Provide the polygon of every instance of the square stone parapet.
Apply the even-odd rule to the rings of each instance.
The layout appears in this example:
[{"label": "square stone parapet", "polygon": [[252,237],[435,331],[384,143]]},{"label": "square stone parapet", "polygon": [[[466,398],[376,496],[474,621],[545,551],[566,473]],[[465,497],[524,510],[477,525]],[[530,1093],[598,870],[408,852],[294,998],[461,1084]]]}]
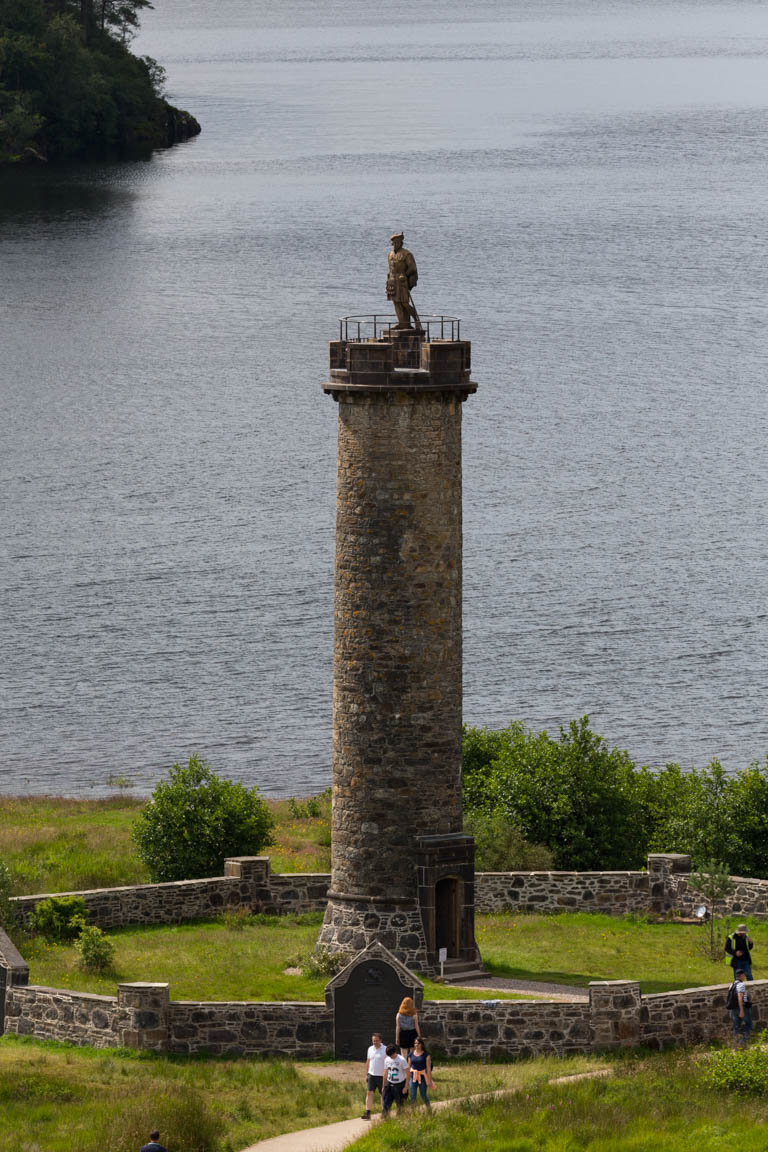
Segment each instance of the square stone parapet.
[{"label": "square stone parapet", "polygon": [[120,1042],[123,1046],[136,1049],[162,1052],[168,1050],[169,1024],[169,985],[165,983],[132,982],[119,984],[117,1000],[119,1019],[118,1025]]},{"label": "square stone parapet", "polygon": [[266,856],[240,856],[226,859],[224,865],[224,876],[232,878],[236,878],[263,885],[268,883],[270,874],[270,858]]},{"label": "square stone parapet", "polygon": [[673,875],[686,875],[691,873],[692,865],[691,856],[687,854],[671,853],[650,853],[648,857],[648,873],[657,873],[665,871]]},{"label": "square stone parapet", "polygon": [[142,1010],[147,1009],[165,1010],[169,1001],[169,983],[132,982],[118,983],[118,1006],[128,1009]]},{"label": "square stone parapet", "polygon": [[627,980],[589,982],[590,1013],[593,1041],[593,1046],[599,1049],[611,1049],[636,1046],[640,1038],[641,991],[639,982]]},{"label": "square stone parapet", "polygon": [[[470,380],[471,348],[470,341],[450,340],[423,341],[413,332],[409,334],[394,334],[389,338],[364,341],[333,341],[329,343],[330,379],[322,385],[324,392],[338,399],[344,393],[404,392],[413,394],[427,392],[453,392],[463,399],[477,390],[477,385]],[[402,366],[404,360],[409,366]]]}]

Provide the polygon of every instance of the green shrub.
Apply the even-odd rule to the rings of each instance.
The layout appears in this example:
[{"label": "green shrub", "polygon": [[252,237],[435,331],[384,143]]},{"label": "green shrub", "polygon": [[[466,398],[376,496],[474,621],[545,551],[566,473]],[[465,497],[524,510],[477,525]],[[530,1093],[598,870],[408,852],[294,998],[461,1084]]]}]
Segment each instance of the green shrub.
[{"label": "green shrub", "polygon": [[15,909],[11,902],[11,897],[13,885],[12,876],[9,868],[4,862],[0,861],[0,927],[7,929],[12,927],[15,921]]},{"label": "green shrub", "polygon": [[319,946],[309,956],[297,955],[285,960],[286,967],[293,967],[300,968],[306,976],[329,979],[338,974],[352,959],[352,954],[341,952],[331,952],[324,946]]},{"label": "green shrub", "polygon": [[666,811],[660,815],[651,839],[652,850],[662,851],[682,851],[690,854],[698,865],[714,860],[726,863],[737,860],[739,837],[738,833],[742,815],[738,806],[734,808],[733,785],[719,761],[713,760],[704,770],[695,769],[682,773],[677,765],[669,765],[656,775],[652,789],[663,794]]},{"label": "green shrub", "polygon": [[764,1044],[756,1044],[744,1050],[724,1050],[713,1053],[708,1057],[705,1067],[704,1079],[707,1086],[722,1092],[728,1092],[740,1095],[768,1095],[768,1047]]},{"label": "green shrub", "polygon": [[36,903],[30,917],[30,926],[33,932],[38,933],[50,942],[63,942],[75,940],[87,921],[88,913],[84,898],[75,896],[52,896]]},{"label": "green shrub", "polygon": [[272,843],[271,831],[273,824],[271,813],[256,789],[221,778],[206,764],[193,755],[186,767],[176,764],[170,769],[169,780],[158,784],[149,803],[143,808],[135,823],[132,835],[139,855],[155,882],[182,880],[222,875],[225,857],[258,854],[263,847]]},{"label": "green shrub", "polygon": [[518,827],[499,811],[489,813],[475,810],[465,818],[465,831],[474,837],[476,871],[526,871],[549,870],[553,865],[553,855],[546,846],[532,844],[527,841]]},{"label": "green shrub", "polygon": [[674,762],[656,770],[637,766],[625,751],[610,747],[604,739],[590,730],[587,716],[560,729],[559,738],[529,730],[519,721],[500,731],[465,727],[463,739],[463,783],[465,811],[474,824],[480,813],[491,819],[498,811],[519,830],[527,843],[546,845],[553,854],[555,867],[580,869],[641,867],[649,851],[689,853],[697,867],[710,860],[722,861],[743,876],[768,877],[768,761],[751,763],[743,772],[727,772],[716,758],[704,768],[684,771]]},{"label": "green shrub", "polygon": [[114,945],[102,930],[95,926],[84,925],[74,944],[75,948],[79,954],[79,964],[86,971],[96,973],[105,973],[111,969],[114,955]]},{"label": "green shrub", "polygon": [[219,918],[224,926],[231,931],[242,931],[248,926],[254,923],[254,917],[249,907],[240,905],[226,908],[221,914]]},{"label": "green shrub", "polygon": [[292,817],[296,819],[318,818],[322,816],[324,806],[328,806],[330,802],[330,790],[325,790],[324,792],[313,796],[309,796],[303,804],[295,798],[290,798],[288,802],[289,811]]},{"label": "green shrub", "polygon": [[646,777],[638,771],[626,751],[609,748],[604,739],[590,730],[587,716],[561,730],[558,740],[544,732],[534,733],[516,721],[502,732],[469,730],[465,731],[464,800],[467,812],[503,813],[509,823],[518,826],[527,842],[549,846],[557,868],[588,870],[636,867],[644,862],[649,840],[644,808]]}]

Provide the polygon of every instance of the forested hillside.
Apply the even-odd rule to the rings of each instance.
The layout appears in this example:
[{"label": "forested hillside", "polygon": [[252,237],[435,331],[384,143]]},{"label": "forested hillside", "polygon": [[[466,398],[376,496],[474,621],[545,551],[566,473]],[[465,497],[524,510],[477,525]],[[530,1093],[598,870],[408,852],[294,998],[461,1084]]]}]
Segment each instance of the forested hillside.
[{"label": "forested hillside", "polygon": [[154,59],[132,55],[128,44],[137,28],[141,9],[151,7],[149,0],[0,0],[0,163],[96,158],[114,155],[138,155],[196,134],[201,128],[193,117],[170,106],[162,97],[164,72]]}]

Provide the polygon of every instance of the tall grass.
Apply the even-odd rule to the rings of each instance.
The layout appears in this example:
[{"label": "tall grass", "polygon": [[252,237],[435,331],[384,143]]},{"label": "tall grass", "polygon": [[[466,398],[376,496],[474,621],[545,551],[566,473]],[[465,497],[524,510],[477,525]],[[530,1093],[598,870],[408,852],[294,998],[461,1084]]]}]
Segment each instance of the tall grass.
[{"label": "tall grass", "polygon": [[220,1113],[214,1112],[204,1096],[190,1085],[182,1084],[171,1088],[155,1088],[145,1096],[122,1103],[116,1108],[108,1105],[94,1123],[96,1132],[89,1135],[83,1134],[75,1152],[98,1152],[105,1148],[112,1152],[135,1152],[148,1141],[150,1131],[158,1128],[175,1152],[219,1152],[226,1129],[224,1118]]},{"label": "tall grass", "polygon": [[[155,1126],[169,1152],[235,1152],[272,1135],[358,1116],[364,1099],[364,1063],[297,1064],[279,1060],[178,1058],[119,1050],[96,1050],[6,1036],[0,1039],[0,1152],[137,1152]],[[533,1084],[563,1071],[563,1063],[550,1058],[511,1066],[453,1064],[436,1068],[438,1099],[515,1084]],[[565,1065],[578,1071],[595,1066],[596,1061],[580,1058]]]},{"label": "tall grass", "polygon": [[15,894],[75,890],[146,882],[147,876],[144,867],[133,852],[130,836],[131,827],[142,802],[123,796],[99,800],[85,801],[48,797],[0,798],[0,856],[10,867],[13,877]]},{"label": "tall grass", "polygon": [[689,1053],[634,1057],[617,1063],[614,1077],[560,1086],[537,1084],[505,1099],[471,1103],[426,1117],[417,1113],[379,1128],[350,1147],[350,1152],[388,1152],[395,1149],[412,1152],[525,1152],[724,1152],[737,1147],[763,1149],[766,1145],[765,1126],[768,1121],[768,1098],[751,1099],[747,1108],[743,1099],[714,1090],[703,1083],[701,1054]]},{"label": "tall grass", "polygon": [[[0,858],[10,866],[16,895],[91,889],[148,882],[147,870],[135,854],[130,831],[144,800],[120,794],[97,800],[82,800],[53,797],[0,797]],[[308,816],[305,807],[285,801],[268,801],[276,822],[276,844],[269,850],[273,872],[330,872],[330,806],[324,795],[311,808],[320,815]]]}]

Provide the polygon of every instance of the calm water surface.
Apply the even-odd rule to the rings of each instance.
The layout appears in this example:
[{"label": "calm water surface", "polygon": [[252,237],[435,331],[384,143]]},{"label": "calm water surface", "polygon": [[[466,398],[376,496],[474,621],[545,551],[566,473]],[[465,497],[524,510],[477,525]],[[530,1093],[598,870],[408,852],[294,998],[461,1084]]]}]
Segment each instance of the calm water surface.
[{"label": "calm water surface", "polygon": [[420,264],[419,309],[463,316],[480,391],[465,407],[465,719],[497,727],[515,718],[552,729],[588,711],[597,729],[645,763],[703,764],[716,755],[732,770],[768,753],[768,467],[766,403],[768,264],[768,6],[745,3],[612,3],[608,0],[396,4],[157,0],[136,46],[167,66],[171,98],[201,119],[204,135],[147,162],[1,174],[0,198],[0,792],[100,792],[114,774],[147,791],[173,761],[198,750],[219,770],[277,795],[314,791],[330,782],[335,405],[319,391],[337,315],[381,308],[389,232],[401,226]]}]

